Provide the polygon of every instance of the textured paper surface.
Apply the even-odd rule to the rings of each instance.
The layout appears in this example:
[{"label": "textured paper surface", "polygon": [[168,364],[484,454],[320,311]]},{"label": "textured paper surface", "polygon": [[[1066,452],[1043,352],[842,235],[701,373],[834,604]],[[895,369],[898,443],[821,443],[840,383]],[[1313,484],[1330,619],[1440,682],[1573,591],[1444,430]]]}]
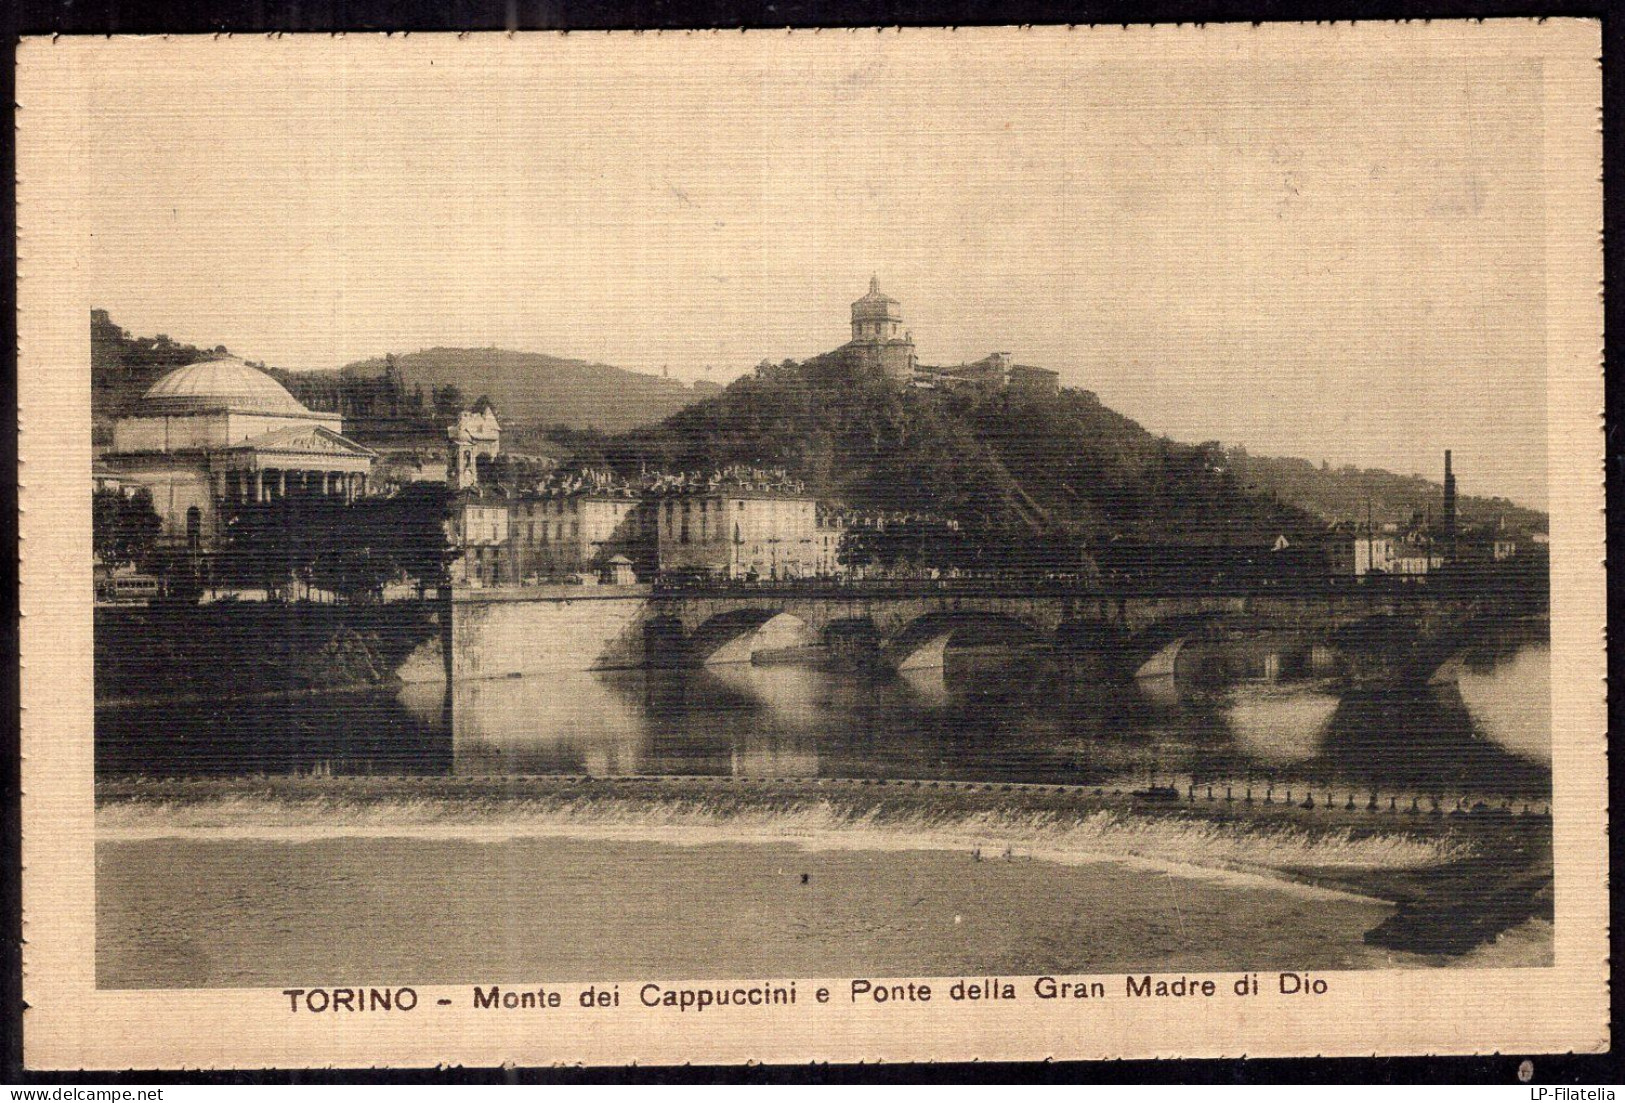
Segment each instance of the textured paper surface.
[{"label": "textured paper surface", "polygon": [[[1596,1051],[1607,1047],[1607,905],[1602,474],[1600,88],[1596,24],[1559,20],[1404,25],[925,30],[820,33],[26,40],[17,48],[21,488],[26,1063],[32,1068],[264,1067],[968,1060]],[[681,71],[687,80],[724,90],[766,71],[799,70],[820,91],[867,70],[905,64],[926,86],[885,106],[902,114],[972,100],[978,71],[1019,71],[1067,55],[1097,70],[1154,68],[1172,81],[1224,72],[1233,59],[1288,58],[1307,68],[1357,65],[1372,74],[1367,94],[1380,100],[1382,67],[1454,58],[1537,67],[1545,142],[1528,186],[1544,197],[1545,500],[1550,513],[1555,946],[1551,968],[1378,970],[1337,973],[1329,997],[1295,1003],[1106,1002],[799,1006],[793,1015],[717,1009],[701,1015],[515,1016],[471,1009],[468,985],[416,986],[422,1004],[455,1000],[430,1016],[292,1015],[277,990],[99,990],[97,986],[91,622],[89,315],[98,246],[87,239],[85,213],[104,189],[186,192],[192,174],[239,170],[196,148],[192,157],[154,156],[149,180],[107,180],[97,162],[108,73],[151,73],[154,113],[208,112],[218,82],[250,82],[265,93],[266,158],[290,157],[274,115],[291,105],[343,114],[347,83],[363,74],[394,73],[403,111],[450,88],[466,90],[466,116],[437,119],[442,134],[492,134],[493,173],[519,154],[480,122],[559,67],[582,78],[579,96],[627,95],[643,74]],[[573,135],[576,150],[603,157],[646,158],[650,150],[616,148],[614,135]],[[804,263],[818,263],[818,220],[838,215],[840,195],[809,215]],[[283,211],[292,249],[322,247],[299,236],[325,218]],[[599,227],[608,248],[623,248],[639,234],[636,223]],[[353,170],[397,175],[406,189],[419,169],[411,162]],[[260,308],[298,328],[297,307],[265,299]],[[143,278],[167,284],[205,278],[184,271],[150,270]],[[795,977],[802,994],[851,979]],[[413,232],[355,214],[373,235]],[[970,185],[983,169],[968,165],[944,189]],[[1065,98],[1032,104],[1034,114],[1067,110]],[[580,983],[619,981],[628,990],[639,977],[581,976]],[[561,213],[576,228],[595,217],[587,210]],[[527,988],[525,976],[477,979]],[[449,227],[444,248],[469,248]],[[238,231],[222,224],[217,234],[226,248]],[[835,125],[811,111],[806,126]],[[218,291],[198,283],[200,303]],[[1494,101],[1469,109],[1494,116]]]}]

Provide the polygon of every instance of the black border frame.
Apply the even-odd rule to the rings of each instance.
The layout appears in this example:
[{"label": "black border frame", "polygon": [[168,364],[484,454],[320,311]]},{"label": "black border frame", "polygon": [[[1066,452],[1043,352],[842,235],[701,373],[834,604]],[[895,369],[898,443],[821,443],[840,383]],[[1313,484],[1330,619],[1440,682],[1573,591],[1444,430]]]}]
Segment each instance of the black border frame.
[{"label": "black border frame", "polygon": [[[543,0],[296,0],[281,6],[276,0],[18,0],[0,6],[0,26],[12,47],[19,36],[44,34],[350,32],[766,28],[1038,24],[1263,22],[1586,16],[1602,23],[1605,283],[1612,283],[1623,262],[1620,117],[1625,91],[1625,11],[1598,0],[1373,0],[940,0]],[[1514,1054],[1480,1057],[1202,1059],[1141,1061],[860,1065],[762,1065],[611,1068],[167,1071],[36,1072],[25,1068],[22,1055],[20,725],[0,724],[0,866],[7,875],[0,879],[0,1079],[9,1085],[144,1084],[655,1084],[678,1083],[825,1084],[913,1083],[1286,1084],[1517,1084],[1521,1061],[1533,1060],[1533,1084],[1622,1084],[1625,1073],[1618,1051],[1593,1055]],[[8,125],[0,142],[0,264],[7,277],[0,298],[0,372],[10,410],[16,412],[16,270],[14,129]],[[1605,341],[1606,495],[1609,563],[1625,558],[1625,437],[1619,421],[1625,398],[1617,341]],[[9,661],[0,692],[8,719],[19,716],[17,556],[0,556],[1,648]],[[17,472],[17,419],[8,416],[0,433],[0,467]],[[1622,955],[1620,898],[1611,891],[1611,975]],[[0,99],[15,124],[14,61],[0,67]],[[1606,333],[1622,332],[1625,306],[1617,295],[1605,297]],[[16,518],[17,481],[0,478],[0,516]],[[1625,680],[1625,651],[1610,637],[1608,663],[1611,684]],[[1609,694],[1610,760],[1622,713],[1618,695]],[[1625,611],[1625,596],[1609,571],[1609,618]],[[1621,805],[1625,782],[1616,768],[1609,779],[1610,807]],[[1619,984],[1611,985],[1611,1019],[1616,1032],[1621,1022]],[[1616,864],[1622,850],[1611,836],[1610,850]]]}]

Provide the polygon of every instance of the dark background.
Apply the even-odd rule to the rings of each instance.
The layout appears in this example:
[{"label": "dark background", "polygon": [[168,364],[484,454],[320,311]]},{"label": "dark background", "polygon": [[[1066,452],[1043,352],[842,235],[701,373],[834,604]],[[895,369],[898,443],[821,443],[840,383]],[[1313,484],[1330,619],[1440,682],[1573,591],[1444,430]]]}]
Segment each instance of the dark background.
[{"label": "dark background", "polygon": [[[684,0],[496,0],[291,0],[15,0],[0,6],[0,22],[10,43],[22,35],[56,34],[609,29],[1038,24],[1243,22],[1583,16],[1603,19],[1606,271],[1610,280],[1621,271],[1621,202],[1619,190],[1622,18],[1606,0],[1466,0],[1330,2],[1323,0],[1061,2],[1054,0],[718,0],[709,4]],[[962,1083],[1019,1081],[1061,1083],[1516,1083],[1520,1062],[1532,1058],[1534,1084],[1620,1084],[1625,1071],[1616,1054],[1578,1056],[1522,1054],[1475,1058],[1320,1059],[889,1066],[798,1066],[658,1069],[542,1070],[251,1071],[213,1074],[110,1070],[91,1074],[29,1073],[22,1066],[19,753],[17,724],[0,725],[0,777],[4,934],[0,941],[1,1079],[8,1084],[436,1082],[515,1083],[741,1082],[754,1083]],[[9,113],[0,150],[5,310],[0,310],[0,367],[14,413],[16,372],[13,118],[14,70],[9,62],[0,72],[0,98]],[[1616,340],[1607,341],[1607,490],[1610,562],[1622,555],[1621,483],[1625,473],[1625,441],[1620,434],[1621,384]],[[2,642],[10,662],[1,690],[9,718],[18,717],[16,556],[0,557],[0,594],[5,602]],[[7,416],[0,437],[0,469],[16,471],[16,418]],[[16,517],[15,480],[0,480],[0,516]],[[1608,334],[1619,332],[1622,296],[1610,295],[1606,310]],[[1625,680],[1617,641],[1610,641],[1610,682]],[[1610,778],[1612,804],[1619,807],[1625,788],[1617,768]],[[1621,956],[1617,897],[1612,907],[1614,962]],[[1609,613],[1621,612],[1616,579],[1609,573]],[[1610,733],[1618,729],[1619,701],[1610,694]],[[1618,985],[1614,986],[1613,1021],[1620,1028]]]}]

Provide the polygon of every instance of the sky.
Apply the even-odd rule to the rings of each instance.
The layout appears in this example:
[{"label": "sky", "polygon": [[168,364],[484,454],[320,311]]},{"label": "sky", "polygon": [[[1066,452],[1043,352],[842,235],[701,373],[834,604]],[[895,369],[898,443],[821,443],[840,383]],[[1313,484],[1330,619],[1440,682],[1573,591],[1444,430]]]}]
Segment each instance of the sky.
[{"label": "sky", "polygon": [[438,345],[515,348],[724,383],[764,359],[805,358],[849,337],[849,306],[874,276],[899,301],[923,363],[957,363],[997,350],[1048,368],[1160,435],[1243,445],[1250,451],[1442,476],[1442,450],[1452,448],[1462,491],[1546,506],[1545,314],[1542,89],[1539,61],[1499,51],[1439,48],[1418,24],[1415,49],[1336,28],[1301,27],[1290,34],[994,31],[434,38],[159,40],[101,58],[91,77],[92,174],[87,187],[91,301],[136,335],[161,334],[301,370]]}]

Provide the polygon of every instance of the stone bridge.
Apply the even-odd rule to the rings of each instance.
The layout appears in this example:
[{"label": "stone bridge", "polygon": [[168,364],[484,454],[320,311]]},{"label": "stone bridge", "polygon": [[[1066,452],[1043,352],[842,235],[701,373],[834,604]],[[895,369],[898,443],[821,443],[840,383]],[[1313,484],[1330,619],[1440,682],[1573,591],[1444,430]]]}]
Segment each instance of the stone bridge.
[{"label": "stone bridge", "polygon": [[1483,601],[1411,587],[1350,587],[1312,592],[1084,593],[1054,586],[912,584],[736,586],[674,590],[647,586],[541,587],[457,591],[443,608],[442,659],[448,678],[488,678],[570,671],[771,660],[824,648],[833,653],[859,653],[899,670],[942,665],[945,650],[955,642],[1010,642],[1110,656],[1117,667],[1131,672],[1172,644],[1198,633],[1240,636],[1288,631],[1377,641],[1376,646],[1393,647],[1396,639],[1446,638],[1482,612]]}]

